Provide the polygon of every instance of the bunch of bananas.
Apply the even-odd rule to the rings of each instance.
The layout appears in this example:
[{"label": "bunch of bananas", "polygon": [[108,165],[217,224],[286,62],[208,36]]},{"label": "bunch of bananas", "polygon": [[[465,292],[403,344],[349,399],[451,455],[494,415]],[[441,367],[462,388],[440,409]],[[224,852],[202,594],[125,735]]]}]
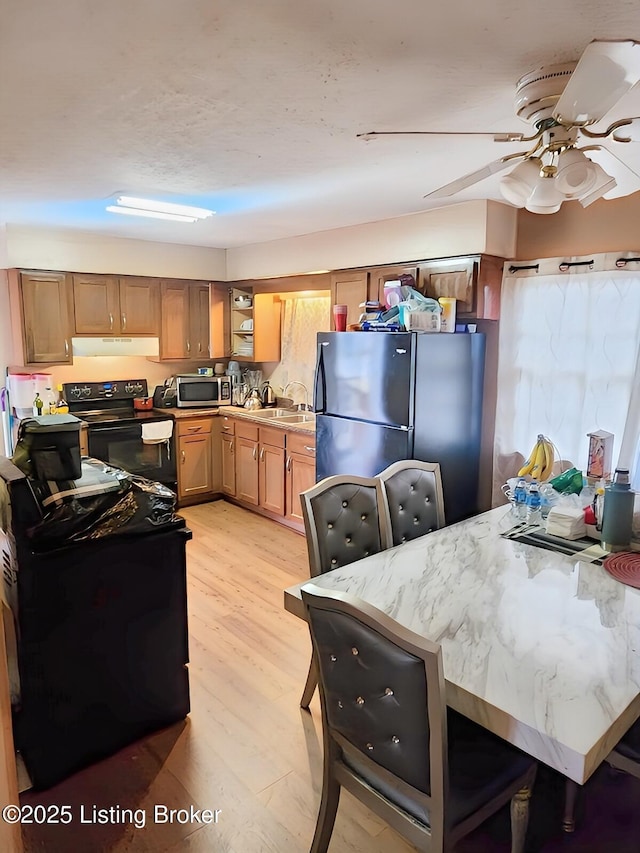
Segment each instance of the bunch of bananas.
[{"label": "bunch of bananas", "polygon": [[536,442],[527,460],[518,472],[518,477],[529,475],[540,482],[546,481],[551,477],[555,460],[554,446],[550,439],[539,433]]}]

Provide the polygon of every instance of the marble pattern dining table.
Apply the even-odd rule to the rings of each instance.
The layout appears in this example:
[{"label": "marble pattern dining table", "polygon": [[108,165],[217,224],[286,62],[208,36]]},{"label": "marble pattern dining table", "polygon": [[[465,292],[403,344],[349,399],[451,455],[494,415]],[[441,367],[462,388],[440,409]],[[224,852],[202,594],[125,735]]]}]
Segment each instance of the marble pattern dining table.
[{"label": "marble pattern dining table", "polygon": [[[448,705],[580,784],[585,782],[640,713],[640,591],[612,579],[603,566],[501,537],[513,524],[508,507],[500,507],[312,579],[319,587],[351,593],[386,613],[407,628],[442,645]],[[298,585],[285,591],[285,607],[294,614],[305,617]]]}]

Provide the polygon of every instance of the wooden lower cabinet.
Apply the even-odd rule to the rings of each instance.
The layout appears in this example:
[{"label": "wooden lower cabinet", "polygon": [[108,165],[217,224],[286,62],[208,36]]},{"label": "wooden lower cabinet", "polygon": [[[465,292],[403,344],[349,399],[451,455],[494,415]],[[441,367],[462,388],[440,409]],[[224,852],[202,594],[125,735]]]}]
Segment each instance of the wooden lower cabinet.
[{"label": "wooden lower cabinet", "polygon": [[236,488],[236,497],[243,502],[256,506],[259,504],[259,498],[258,427],[251,424],[246,424],[239,421],[236,425],[236,450],[235,454]]},{"label": "wooden lower cabinet", "polygon": [[178,439],[177,443],[178,451],[178,497],[181,505],[214,494],[213,473],[212,418],[207,417],[179,419],[177,423]]},{"label": "wooden lower cabinet", "polygon": [[286,433],[282,430],[271,428],[260,428],[259,467],[259,506],[270,512],[283,516],[285,512],[285,440]]},{"label": "wooden lower cabinet", "polygon": [[304,525],[299,494],[315,484],[315,434],[291,433],[287,438],[286,485],[286,517],[289,521],[302,527]]},{"label": "wooden lower cabinet", "polygon": [[299,433],[275,427],[262,427],[253,422],[222,416],[220,429],[221,489],[223,494],[233,498],[243,505],[302,531],[303,525],[299,493],[315,483],[315,435],[311,432]]}]

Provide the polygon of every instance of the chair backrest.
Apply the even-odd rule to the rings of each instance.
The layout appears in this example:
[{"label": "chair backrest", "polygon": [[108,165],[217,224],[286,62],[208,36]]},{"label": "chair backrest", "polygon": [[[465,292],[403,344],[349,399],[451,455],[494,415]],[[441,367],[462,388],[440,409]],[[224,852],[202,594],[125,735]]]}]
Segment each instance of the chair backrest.
[{"label": "chair backrest", "polygon": [[442,480],[439,464],[410,459],[395,462],[378,475],[383,485],[385,510],[392,533],[392,545],[398,545],[405,541],[411,540],[444,526],[445,522]]},{"label": "chair backrest", "polygon": [[383,508],[384,496],[381,483],[377,478],[337,475],[326,478],[300,494],[301,503],[308,549],[311,577],[315,576],[383,550],[391,545],[391,535],[386,512]]},{"label": "chair backrest", "polygon": [[357,794],[351,783],[375,790],[384,798],[430,828],[433,841],[444,833],[444,796],[448,783],[446,706],[441,646],[406,629],[377,609],[349,594],[324,590],[309,582],[301,589],[318,666],[325,744],[325,759],[336,761],[344,768],[340,782]]}]

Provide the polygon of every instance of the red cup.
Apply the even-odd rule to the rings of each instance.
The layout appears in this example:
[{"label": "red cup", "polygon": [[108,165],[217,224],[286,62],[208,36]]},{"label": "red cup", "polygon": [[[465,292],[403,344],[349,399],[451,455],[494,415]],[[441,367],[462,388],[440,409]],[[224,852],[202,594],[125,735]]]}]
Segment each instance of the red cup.
[{"label": "red cup", "polygon": [[335,304],[333,308],[334,321],[335,331],[346,331],[347,321],[347,305],[341,304]]}]

